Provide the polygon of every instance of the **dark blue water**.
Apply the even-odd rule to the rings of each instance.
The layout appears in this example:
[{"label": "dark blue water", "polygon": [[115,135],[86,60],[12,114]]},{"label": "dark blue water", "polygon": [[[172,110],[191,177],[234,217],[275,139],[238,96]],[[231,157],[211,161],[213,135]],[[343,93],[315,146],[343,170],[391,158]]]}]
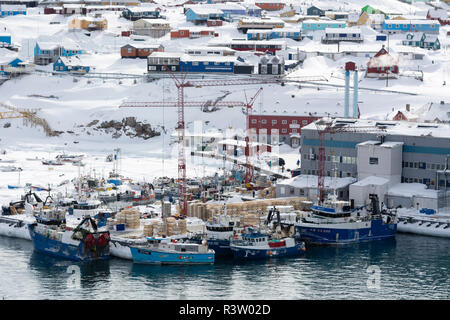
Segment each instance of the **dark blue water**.
[{"label": "dark blue water", "polygon": [[[108,261],[92,264],[78,264],[33,252],[32,242],[23,240],[0,237],[0,298],[9,299],[259,299],[397,299],[450,299],[450,281],[449,277],[450,259],[450,239],[398,234],[396,240],[375,242],[344,247],[309,247],[304,257],[236,264],[230,261],[218,261],[212,266],[159,266],[137,265],[129,261],[112,258]],[[368,266],[378,266],[380,272],[379,277],[367,271]],[[79,268],[79,275],[68,273],[74,265]]]}]

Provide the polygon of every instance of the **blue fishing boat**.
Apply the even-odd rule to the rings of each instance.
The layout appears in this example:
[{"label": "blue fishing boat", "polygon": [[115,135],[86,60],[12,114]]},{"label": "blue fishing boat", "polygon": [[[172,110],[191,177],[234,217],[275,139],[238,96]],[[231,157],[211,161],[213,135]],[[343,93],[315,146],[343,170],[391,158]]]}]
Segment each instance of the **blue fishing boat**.
[{"label": "blue fishing boat", "polygon": [[214,264],[215,252],[209,248],[205,243],[200,244],[187,242],[178,242],[177,240],[165,238],[152,238],[148,237],[146,245],[132,246],[130,248],[133,260],[134,263],[151,264]]},{"label": "blue fishing boat", "polygon": [[65,212],[57,210],[43,210],[35,217],[36,222],[28,225],[31,239],[35,250],[47,254],[54,256],[76,261],[90,261],[109,258],[109,243],[110,237],[108,231],[98,231],[95,221],[89,217],[84,218],[78,226],[73,229],[66,226]]},{"label": "blue fishing boat", "polygon": [[384,208],[380,208],[378,199],[375,195],[370,197],[372,205],[352,208],[348,201],[338,201],[335,199],[331,199],[322,205],[316,205],[311,207],[311,213],[306,217],[302,218],[300,222],[295,223],[297,234],[300,239],[308,244],[329,245],[349,244],[386,239],[395,238],[397,230],[397,220],[395,212]]},{"label": "blue fishing boat", "polygon": [[232,239],[230,246],[234,257],[238,259],[249,259],[247,260],[259,259],[276,258],[292,256],[298,256],[304,253],[306,251],[304,242],[297,241],[294,237],[287,237],[275,238],[272,234],[253,229],[254,228],[247,228],[247,230],[243,232],[240,239]]}]

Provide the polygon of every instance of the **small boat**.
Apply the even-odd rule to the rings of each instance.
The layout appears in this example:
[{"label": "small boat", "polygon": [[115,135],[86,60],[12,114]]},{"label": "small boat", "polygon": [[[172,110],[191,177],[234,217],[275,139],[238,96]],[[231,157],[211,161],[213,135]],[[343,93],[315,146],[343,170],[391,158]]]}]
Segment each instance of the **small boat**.
[{"label": "small boat", "polygon": [[76,261],[90,261],[109,258],[109,239],[110,241],[109,231],[99,231],[95,222],[92,218],[88,217],[84,218],[78,226],[74,228],[66,227],[65,212],[61,210],[42,210],[36,218],[36,222],[28,225],[30,236],[34,246],[34,249],[40,252],[54,256]]},{"label": "small boat", "polygon": [[1,166],[0,169],[1,172],[13,172],[22,171],[22,169],[18,167],[12,166]]},{"label": "small boat", "polygon": [[293,256],[298,256],[304,253],[306,251],[304,242],[299,242],[293,237],[274,238],[272,234],[253,229],[254,228],[247,228],[247,230],[243,232],[240,239],[234,240],[236,239],[231,240],[230,247],[235,258],[248,260],[259,259],[275,258]]},{"label": "small boat", "polygon": [[206,243],[199,244],[187,242],[178,242],[177,240],[165,238],[155,238],[147,237],[147,245],[131,246],[130,248],[133,260],[134,263],[151,264],[214,264],[215,253],[213,250],[209,249]]},{"label": "small boat", "polygon": [[429,236],[450,238],[450,215],[447,213],[438,214],[432,209],[422,209],[416,212],[410,209],[399,209],[398,216],[398,232],[424,235]]}]

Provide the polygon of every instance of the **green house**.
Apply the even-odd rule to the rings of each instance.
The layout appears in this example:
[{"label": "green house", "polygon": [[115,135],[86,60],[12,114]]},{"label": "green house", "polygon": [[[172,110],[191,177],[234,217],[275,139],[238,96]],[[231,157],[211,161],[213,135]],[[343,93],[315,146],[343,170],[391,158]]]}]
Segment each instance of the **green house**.
[{"label": "green house", "polygon": [[369,5],[364,6],[361,10],[361,14],[363,12],[366,12],[368,14],[384,14],[385,16],[385,13],[380,10],[374,8]]},{"label": "green house", "polygon": [[437,35],[431,34],[421,33],[423,34],[417,33],[407,33],[404,40],[402,40],[402,44],[407,46],[418,47],[425,49],[439,50],[441,46],[440,47],[440,42]]}]

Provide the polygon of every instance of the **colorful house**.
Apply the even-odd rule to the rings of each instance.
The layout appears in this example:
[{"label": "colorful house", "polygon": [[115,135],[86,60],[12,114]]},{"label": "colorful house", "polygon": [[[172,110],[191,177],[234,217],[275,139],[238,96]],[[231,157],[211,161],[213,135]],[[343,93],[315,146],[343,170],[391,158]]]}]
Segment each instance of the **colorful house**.
[{"label": "colorful house", "polygon": [[121,47],[121,57],[124,58],[145,58],[147,57],[154,52],[162,52],[164,51],[164,47],[160,44],[140,43],[130,43],[132,44],[127,44]]},{"label": "colorful house", "polygon": [[93,17],[81,17],[75,18],[69,21],[68,26],[70,30],[81,29],[92,31],[99,30],[103,30],[107,29],[108,25],[108,22],[106,18],[100,17],[102,16],[97,14]]},{"label": "colorful house", "polygon": [[0,33],[0,47],[10,47],[12,44],[11,39],[11,35],[6,33]]},{"label": "colorful house", "polygon": [[134,21],[145,18],[159,18],[160,16],[160,8],[156,6],[152,7],[147,6],[143,7],[129,7],[122,11],[122,17],[123,17],[129,20]]},{"label": "colorful house", "polygon": [[382,25],[382,33],[392,34],[404,32],[416,32],[435,33],[439,33],[440,24],[438,21],[428,20],[385,20]]},{"label": "colorful house", "polygon": [[190,28],[188,29],[184,29],[172,30],[170,33],[171,39],[175,39],[186,38],[193,39],[203,37],[214,37],[219,35],[212,29],[202,29]]},{"label": "colorful house", "polygon": [[300,28],[297,29],[293,28],[280,28],[282,29],[264,30],[247,30],[247,40],[266,40],[286,38],[292,39],[298,41],[303,39],[302,34]]},{"label": "colorful house", "polygon": [[427,19],[433,20],[437,20],[442,25],[450,25],[450,19],[447,10],[441,8],[437,8],[435,7],[434,9],[430,9],[427,13]]},{"label": "colorful house", "polygon": [[223,11],[219,9],[213,8],[203,8],[201,7],[197,8],[191,7],[185,12],[186,20],[186,21],[195,23],[196,24],[201,24],[205,23],[205,25],[208,20],[225,20],[225,15]]},{"label": "colorful house", "polygon": [[382,11],[374,8],[369,5],[364,6],[361,10],[361,13],[366,12],[364,13],[371,14],[384,14],[382,15],[386,14]]},{"label": "colorful house", "polygon": [[324,30],[327,28],[345,28],[347,25],[345,21],[320,20],[306,20],[302,22],[302,30],[303,32],[307,31],[311,31]]},{"label": "colorful house", "polygon": [[80,74],[88,73],[90,69],[90,67],[85,65],[78,56],[65,57],[61,56],[54,62],[53,66],[53,70],[59,72],[65,72],[82,73]]},{"label": "colorful house", "polygon": [[259,7],[263,10],[270,11],[277,11],[282,9],[285,7],[285,3],[281,1],[277,0],[256,0],[255,3],[255,5]]},{"label": "colorful house", "polygon": [[325,10],[323,10],[315,6],[310,6],[312,7],[307,8],[307,15],[310,16],[325,16]]},{"label": "colorful house", "polygon": [[0,76],[8,77],[10,75],[10,71],[8,69],[12,67],[14,68],[18,67],[19,63],[22,63],[23,61],[17,58],[14,58],[6,56],[7,57],[0,57]]},{"label": "colorful house", "polygon": [[42,65],[46,65],[50,63],[54,62],[61,56],[68,57],[80,54],[82,54],[82,50],[77,44],[65,45],[63,46],[56,43],[48,42],[36,42],[34,50],[34,60],[35,64]]},{"label": "colorful house", "polygon": [[26,15],[26,6],[24,5],[9,5],[1,4],[0,7],[0,16],[2,17],[9,16],[22,15]]},{"label": "colorful house", "polygon": [[155,38],[159,38],[165,35],[171,31],[171,27],[168,21],[163,19],[139,19],[133,23],[133,34],[149,36]]},{"label": "colorful house", "polygon": [[370,58],[367,67],[366,73],[366,77],[371,78],[385,78],[387,77],[392,78],[396,78],[399,72],[398,63],[397,59],[389,54],[383,45],[383,47],[380,51],[376,53],[374,57]]},{"label": "colorful house", "polygon": [[360,16],[356,23],[357,26],[367,25],[376,30],[381,30],[385,18],[384,14],[369,14],[365,12],[363,12]]},{"label": "colorful house", "polygon": [[441,46],[440,47],[440,42],[437,35],[431,34],[421,33],[423,34],[417,33],[409,33],[407,34],[406,34],[405,38],[402,42],[402,44],[407,46],[418,47],[426,49],[439,50]]}]

